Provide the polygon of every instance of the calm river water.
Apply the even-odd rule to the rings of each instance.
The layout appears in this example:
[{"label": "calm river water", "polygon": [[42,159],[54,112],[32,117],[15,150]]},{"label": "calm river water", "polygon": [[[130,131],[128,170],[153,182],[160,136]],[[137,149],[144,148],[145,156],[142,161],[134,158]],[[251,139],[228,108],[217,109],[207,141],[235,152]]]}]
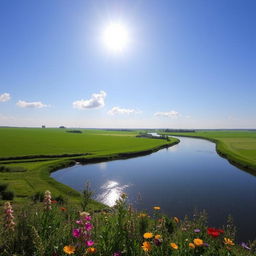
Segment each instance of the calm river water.
[{"label": "calm river water", "polygon": [[181,137],[179,144],[146,156],[87,165],[78,165],[54,172],[51,176],[60,182],[80,191],[84,190],[84,184],[89,180],[92,190],[95,190],[95,199],[112,206],[119,197],[122,192],[127,193],[130,201],[136,209],[144,209],[151,210],[153,206],[157,205],[161,206],[162,211],[171,216],[177,216],[181,218],[187,215],[192,215],[195,209],[207,211],[209,218],[209,226],[221,227],[226,222],[227,216],[231,214],[238,229],[239,240],[251,240],[256,238],[256,177],[245,172],[230,164],[227,160],[220,157],[215,150],[215,144],[205,140]]}]

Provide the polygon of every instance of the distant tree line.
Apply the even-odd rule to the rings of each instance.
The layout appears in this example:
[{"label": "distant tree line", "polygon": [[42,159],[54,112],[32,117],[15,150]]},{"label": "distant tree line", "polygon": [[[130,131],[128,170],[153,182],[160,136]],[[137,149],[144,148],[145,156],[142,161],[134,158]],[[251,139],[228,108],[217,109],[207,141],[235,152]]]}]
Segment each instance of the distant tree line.
[{"label": "distant tree line", "polygon": [[169,136],[167,135],[163,135],[155,136],[149,133],[145,133],[141,132],[135,137],[153,138],[151,139],[163,139],[169,141],[170,141]]},{"label": "distant tree line", "polygon": [[162,131],[166,132],[195,132],[195,130],[189,129],[166,129]]},{"label": "distant tree line", "polygon": [[82,133],[82,131],[80,130],[69,130],[65,132],[72,133]]}]

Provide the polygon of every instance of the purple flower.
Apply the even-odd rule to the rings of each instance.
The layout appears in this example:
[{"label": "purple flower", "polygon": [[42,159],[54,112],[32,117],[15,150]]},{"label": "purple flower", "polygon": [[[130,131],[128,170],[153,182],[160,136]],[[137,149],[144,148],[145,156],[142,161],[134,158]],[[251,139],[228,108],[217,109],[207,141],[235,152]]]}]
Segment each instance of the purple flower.
[{"label": "purple flower", "polygon": [[116,252],[112,255],[115,256],[121,256],[122,255],[121,252]]},{"label": "purple flower", "polygon": [[251,250],[250,246],[249,248],[246,243],[242,242],[241,245],[242,247],[248,250]]},{"label": "purple flower", "polygon": [[202,230],[198,229],[194,229],[195,234],[196,233],[198,233]]},{"label": "purple flower", "polygon": [[203,246],[208,247],[209,247],[209,244],[207,243],[203,243]]},{"label": "purple flower", "polygon": [[85,225],[85,227],[86,231],[90,231],[93,227],[94,226],[90,223],[88,221]]},{"label": "purple flower", "polygon": [[80,238],[80,234],[81,234],[79,229],[73,229],[72,233],[74,237],[78,238],[79,236]]},{"label": "purple flower", "polygon": [[86,245],[89,247],[93,245],[94,245],[94,241],[90,240],[88,240],[87,242],[86,240]]}]

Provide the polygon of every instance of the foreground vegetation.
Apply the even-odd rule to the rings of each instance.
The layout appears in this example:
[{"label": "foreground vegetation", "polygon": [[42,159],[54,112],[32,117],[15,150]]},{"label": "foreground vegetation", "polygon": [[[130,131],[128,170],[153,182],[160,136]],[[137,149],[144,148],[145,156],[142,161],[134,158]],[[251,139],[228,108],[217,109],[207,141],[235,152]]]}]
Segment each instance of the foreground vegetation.
[{"label": "foreground vegetation", "polygon": [[[175,144],[179,140],[172,139],[168,141],[163,139],[136,138],[139,132],[133,131],[116,131],[94,130],[86,130],[80,129],[78,133],[67,129],[17,128],[0,128],[1,145],[0,150],[0,183],[9,184],[4,193],[6,199],[13,199],[9,192],[12,192],[15,197],[15,202],[19,202],[23,203],[37,193],[49,189],[55,194],[69,199],[74,202],[80,201],[80,194],[67,186],[59,183],[53,179],[49,177],[50,173],[58,169],[64,168],[76,164],[76,162],[86,163],[113,160],[151,153],[161,148]],[[95,207],[100,207],[100,203],[94,202]],[[6,198],[6,194],[10,196]]]},{"label": "foreground vegetation", "polygon": [[83,255],[112,256],[138,256],[142,255],[163,256],[172,255],[187,256],[191,255],[198,256],[204,255],[213,256],[246,256],[255,255],[256,241],[247,243],[235,241],[235,229],[229,219],[227,225],[220,228],[207,227],[206,213],[195,213],[193,219],[186,218],[182,221],[177,217],[170,218],[163,215],[159,206],[154,206],[151,216],[144,212],[137,212],[126,204],[126,195],[121,196],[114,208],[96,212],[88,209],[85,203],[80,209],[69,205],[62,205],[53,200],[50,192],[46,190],[43,203],[28,204],[23,208],[13,210],[9,202],[5,202],[3,219],[0,232],[0,246],[1,256],[28,256],[32,255],[43,256]]},{"label": "foreground vegetation", "polygon": [[256,176],[256,131],[196,131],[192,132],[181,133],[177,132],[165,133],[163,134],[175,135],[179,136],[196,137],[206,139],[212,141],[216,143],[216,149],[218,153],[222,156],[226,158],[232,163],[250,172]]}]

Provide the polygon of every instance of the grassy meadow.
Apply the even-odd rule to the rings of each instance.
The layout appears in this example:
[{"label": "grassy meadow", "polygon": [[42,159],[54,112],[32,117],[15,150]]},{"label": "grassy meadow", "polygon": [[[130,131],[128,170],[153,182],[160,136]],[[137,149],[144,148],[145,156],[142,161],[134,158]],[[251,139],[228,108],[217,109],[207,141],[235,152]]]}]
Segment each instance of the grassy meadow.
[{"label": "grassy meadow", "polygon": [[0,128],[0,134],[1,140],[0,159],[11,157],[28,156],[53,155],[76,154],[92,154],[96,155],[109,154],[120,152],[140,151],[157,147],[163,144],[162,141],[137,139],[136,137],[136,132],[117,132],[94,130],[81,130],[83,133],[71,133],[65,132],[73,129],[54,129],[46,128],[48,129],[34,128]]},{"label": "grassy meadow", "polygon": [[49,177],[50,172],[69,166],[74,165],[76,161],[87,163],[95,161],[104,161],[121,158],[125,158],[142,154],[150,153],[162,147],[176,143],[175,139],[168,141],[160,139],[139,138],[135,137],[138,133],[134,131],[122,131],[92,130],[80,129],[81,133],[74,133],[66,132],[73,129],[27,128],[0,128],[1,147],[0,148],[0,166],[6,167],[0,173],[0,183],[8,183],[8,190],[15,192],[15,202],[23,202],[37,192],[42,192],[49,189],[56,195],[60,195],[68,198],[72,201],[76,202],[80,200],[80,194],[72,189],[60,183]]},{"label": "grassy meadow", "polygon": [[179,133],[167,133],[170,135],[197,137],[205,139],[212,141],[216,143],[216,149],[219,154],[226,158],[232,163],[252,173],[252,174],[256,175],[256,131],[233,131],[202,131]]}]

